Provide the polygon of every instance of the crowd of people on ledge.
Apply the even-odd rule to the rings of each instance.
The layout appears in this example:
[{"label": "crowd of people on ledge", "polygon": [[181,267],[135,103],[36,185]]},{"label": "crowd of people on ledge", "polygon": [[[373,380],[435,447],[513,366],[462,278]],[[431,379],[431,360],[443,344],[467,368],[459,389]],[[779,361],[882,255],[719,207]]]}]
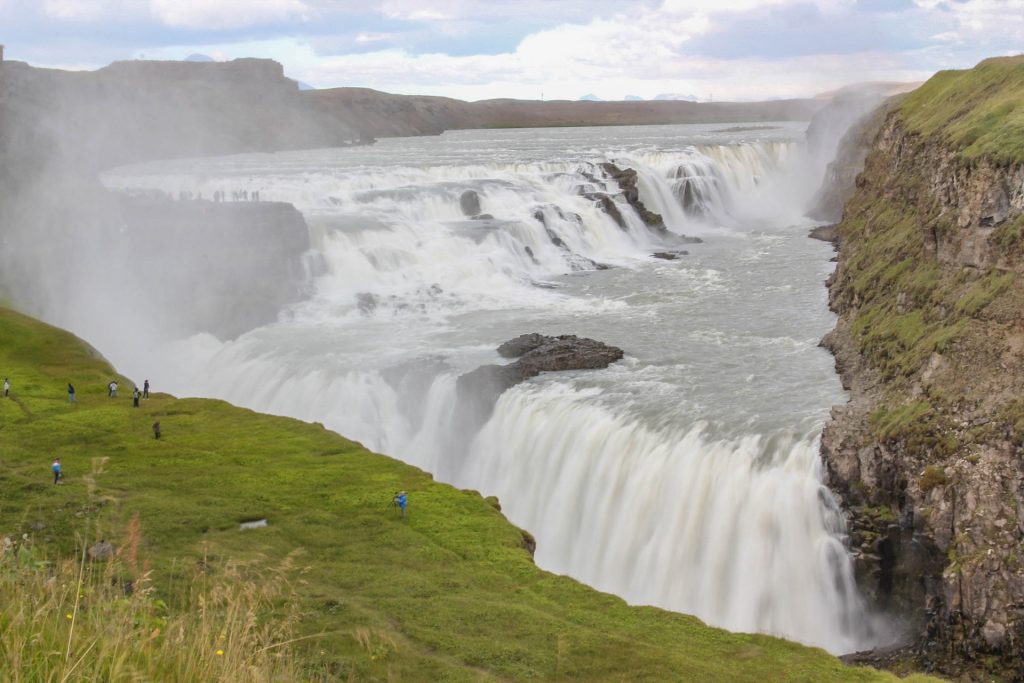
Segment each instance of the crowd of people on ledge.
[{"label": "crowd of people on ledge", "polygon": [[[260,202],[260,192],[257,190],[250,191],[246,190],[234,190],[230,192],[230,201],[238,202],[245,201]],[[203,196],[201,192],[194,192],[187,190],[179,190],[178,197],[178,201],[203,201]],[[212,195],[212,201],[219,203],[228,201],[228,193],[223,190],[215,190]]]}]

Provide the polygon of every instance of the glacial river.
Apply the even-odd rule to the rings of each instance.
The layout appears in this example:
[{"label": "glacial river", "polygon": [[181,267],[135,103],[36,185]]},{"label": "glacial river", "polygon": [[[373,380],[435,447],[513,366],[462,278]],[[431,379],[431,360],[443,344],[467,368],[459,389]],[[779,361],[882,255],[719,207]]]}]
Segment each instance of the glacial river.
[{"label": "glacial river", "polygon": [[[291,202],[304,214],[311,231],[309,298],[281,313],[278,322],[227,341],[204,335],[164,343],[141,354],[105,346],[117,367],[178,395],[213,396],[266,412],[317,421],[372,448],[428,470],[440,480],[500,497],[504,514],[537,537],[537,565],[640,603],[688,613],[730,630],[767,632],[844,653],[870,645],[872,640],[842,538],[843,524],[832,496],[822,485],[817,442],[831,405],[846,401],[829,356],[817,343],[833,324],[823,283],[830,271],[831,246],[806,238],[811,225],[802,215],[823,171],[804,153],[804,123],[749,126],[699,125],[450,132],[438,137],[384,139],[373,146],[155,163],[119,169],[104,177],[108,187],[159,189],[169,193],[259,192],[260,199]],[[627,357],[606,370],[543,374],[504,393],[486,424],[463,430],[452,422],[457,376],[482,364],[506,362],[494,350],[499,343],[526,332],[585,335],[623,348]],[[667,245],[619,198],[624,229],[584,194],[617,191],[598,166],[606,160],[638,171],[641,198],[675,233],[701,237],[702,244]],[[464,216],[459,199],[466,190],[476,191],[484,219]],[[674,261],[651,257],[667,249],[689,251]]]}]

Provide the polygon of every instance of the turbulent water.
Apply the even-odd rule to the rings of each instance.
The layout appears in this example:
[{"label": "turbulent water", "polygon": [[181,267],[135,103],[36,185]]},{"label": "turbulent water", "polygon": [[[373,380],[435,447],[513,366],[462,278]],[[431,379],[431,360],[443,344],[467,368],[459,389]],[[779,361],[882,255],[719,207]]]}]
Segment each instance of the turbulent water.
[{"label": "turbulent water", "polygon": [[[116,170],[104,179],[113,188],[156,188],[171,193],[258,192],[261,199],[294,202],[311,226],[310,297],[282,314],[279,322],[225,342],[204,334],[144,351],[112,346],[112,359],[123,369],[176,393],[221,397],[252,408],[316,421],[457,485],[499,496],[507,517],[537,536],[537,564],[637,602],[685,612],[732,630],[769,632],[841,652],[867,646],[873,638],[855,588],[840,516],[831,495],[821,484],[817,441],[830,405],[845,400],[828,356],[816,343],[832,324],[822,283],[830,269],[831,248],[808,238],[803,209],[821,174],[804,156],[802,124],[738,129],[707,125],[456,132],[433,138],[389,139],[368,147],[160,163]],[[467,430],[453,423],[457,376],[482,364],[503,362],[494,350],[501,341],[531,331],[589,336],[625,349],[626,359],[605,370],[543,374],[504,393],[487,424]],[[623,229],[585,194],[618,191],[598,165],[604,160],[639,171],[641,199],[677,234],[699,235],[705,242],[683,246],[648,229],[620,197]],[[467,218],[459,204],[464,191],[477,191],[483,218]],[[665,249],[689,251],[674,262],[651,257]]]}]

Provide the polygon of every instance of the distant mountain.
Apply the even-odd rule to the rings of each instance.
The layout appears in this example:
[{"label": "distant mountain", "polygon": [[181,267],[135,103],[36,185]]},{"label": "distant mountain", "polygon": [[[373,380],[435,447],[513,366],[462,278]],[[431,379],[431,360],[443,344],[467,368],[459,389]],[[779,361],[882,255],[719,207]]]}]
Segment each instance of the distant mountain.
[{"label": "distant mountain", "polygon": [[186,57],[184,61],[191,62],[213,62],[217,60],[208,55],[197,53],[193,53]]},{"label": "distant mountain", "polygon": [[579,98],[579,101],[586,101],[601,102],[605,101],[605,100],[593,94],[588,94]]},{"label": "distant mountain", "polygon": [[627,95],[622,99],[625,101],[644,101],[644,98],[639,96],[633,95]]},{"label": "distant mountain", "polygon": [[300,81],[296,81],[299,91],[305,91],[316,90],[316,88],[304,82]]},{"label": "distant mountain", "polygon": [[675,93],[665,93],[655,96],[653,99],[657,101],[684,101],[697,102],[699,101],[697,97],[693,95],[687,95]]}]

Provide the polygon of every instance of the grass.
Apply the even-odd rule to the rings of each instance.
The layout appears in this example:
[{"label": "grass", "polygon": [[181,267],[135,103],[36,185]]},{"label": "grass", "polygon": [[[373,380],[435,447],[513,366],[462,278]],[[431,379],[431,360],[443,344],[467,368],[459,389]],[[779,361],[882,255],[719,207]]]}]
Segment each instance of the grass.
[{"label": "grass", "polygon": [[43,562],[29,540],[0,545],[0,667],[9,683],[44,683],[70,681],[262,681],[326,680],[322,673],[306,668],[294,653],[292,629],[297,618],[294,610],[281,616],[273,607],[288,585],[289,565],[256,580],[244,577],[232,567],[210,581],[200,573],[183,591],[188,607],[171,614],[163,601],[155,597],[147,573],[141,572],[131,552],[106,563],[87,563],[84,546],[78,559]]},{"label": "grass", "polygon": [[900,108],[901,114],[909,129],[925,136],[937,135],[968,159],[988,158],[1002,165],[1024,162],[1024,56],[987,59],[968,71],[941,71],[908,96]]},{"label": "grass", "polygon": [[[294,562],[295,570],[269,580],[292,586],[286,594],[259,601],[260,620],[239,655],[250,659],[267,642],[300,636],[291,651],[304,668],[335,680],[480,681],[534,680],[639,681],[894,681],[890,674],[848,667],[823,651],[761,635],[734,634],[706,626],[695,618],[648,607],[630,607],[619,599],[536,568],[524,546],[524,533],[503,519],[491,500],[435,482],[427,473],[367,450],[316,425],[254,413],[219,401],[175,398],[160,393],[133,410],[130,398],[106,399],[104,387],[114,370],[73,336],[8,310],[0,308],[0,371],[12,379],[12,398],[0,401],[0,537],[28,534],[37,552],[53,558],[73,558],[80,547],[105,537],[147,572],[146,600],[167,606],[165,615],[148,602],[124,607],[143,624],[124,642],[138,644],[150,632],[150,615],[186,625],[197,601],[196,578],[221,586],[264,585],[273,569]],[[25,680],[60,680],[67,662],[56,657],[17,663]],[[26,587],[4,583],[0,624],[41,590],[36,576]],[[212,667],[208,628],[194,641],[180,641],[178,656],[194,653]],[[81,671],[102,670],[97,652],[127,651],[104,641],[82,656]],[[46,611],[57,623],[45,642],[62,643],[66,599]],[[410,492],[410,515],[403,521],[388,505],[394,490]],[[53,486],[48,467],[53,456],[61,456],[67,474],[64,485]],[[99,620],[84,637],[105,641],[121,637],[101,629]],[[68,404],[64,388],[69,380],[78,386],[79,403]],[[240,530],[240,521],[266,518],[266,528]],[[149,425],[160,419],[164,438],[154,439]],[[92,603],[99,611],[119,603],[113,597]],[[66,578],[71,566],[56,562]],[[213,675],[203,680],[236,680]]]}]

